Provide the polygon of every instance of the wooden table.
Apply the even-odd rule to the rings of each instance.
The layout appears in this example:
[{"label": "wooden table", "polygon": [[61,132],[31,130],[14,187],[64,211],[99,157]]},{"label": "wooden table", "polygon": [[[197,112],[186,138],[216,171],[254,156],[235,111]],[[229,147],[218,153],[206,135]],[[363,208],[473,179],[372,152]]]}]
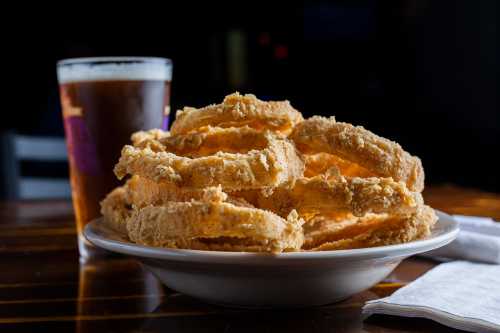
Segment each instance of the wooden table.
[{"label": "wooden table", "polygon": [[[361,308],[365,301],[388,295],[436,265],[432,261],[414,258],[406,260],[382,283],[343,302],[317,308],[289,311],[253,311],[223,308],[209,305],[162,287],[155,277],[136,262],[125,257],[84,263],[79,263],[71,204],[65,201],[50,201],[46,202],[0,202],[0,332],[33,332],[37,331],[64,332],[156,332],[326,332],[452,332],[456,331],[427,320],[380,316],[364,317],[361,313]],[[485,215],[500,219],[500,195],[488,194],[449,186],[429,189],[426,193],[426,201],[435,207],[450,213]]]}]

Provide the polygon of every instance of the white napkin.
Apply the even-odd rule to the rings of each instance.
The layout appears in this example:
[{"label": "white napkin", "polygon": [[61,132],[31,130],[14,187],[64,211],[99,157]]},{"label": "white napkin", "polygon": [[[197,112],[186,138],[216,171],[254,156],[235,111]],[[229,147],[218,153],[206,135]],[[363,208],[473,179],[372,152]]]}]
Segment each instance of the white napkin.
[{"label": "white napkin", "polygon": [[389,297],[367,302],[363,308],[363,313],[370,314],[384,314],[408,317],[418,317],[427,318],[453,328],[474,332],[500,332],[500,265],[493,265],[473,263],[462,261],[456,261],[439,265],[410,284],[398,290]]},{"label": "white napkin", "polygon": [[460,227],[460,231],[456,240],[449,244],[443,247],[423,254],[423,256],[437,258],[460,259],[465,260],[500,264],[500,223],[490,218],[458,215],[452,216],[458,221]]}]

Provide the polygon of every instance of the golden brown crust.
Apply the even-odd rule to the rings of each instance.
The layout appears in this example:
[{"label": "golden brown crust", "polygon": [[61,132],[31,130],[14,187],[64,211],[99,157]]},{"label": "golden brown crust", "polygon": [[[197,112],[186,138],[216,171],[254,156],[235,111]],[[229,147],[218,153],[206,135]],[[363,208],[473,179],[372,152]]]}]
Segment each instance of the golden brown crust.
[{"label": "golden brown crust", "polygon": [[170,132],[162,130],[163,129],[152,129],[150,130],[144,131],[140,131],[136,132],[131,135],[131,140],[134,146],[140,145],[143,141],[149,141],[154,140],[156,141],[161,140],[170,136]]},{"label": "golden brown crust", "polygon": [[222,103],[198,109],[186,108],[179,112],[170,132],[161,130],[140,131],[132,135],[132,145],[124,147],[115,171],[119,178],[132,175],[125,185],[112,191],[102,202],[102,210],[106,223],[129,236],[132,241],[141,245],[204,250],[265,252],[332,250],[394,244],[419,239],[428,235],[436,217],[433,210],[423,204],[422,195],[424,175],[420,160],[404,151],[397,143],[377,136],[361,127],[336,122],[334,118],[313,117],[304,121],[301,114],[290,106],[288,101],[264,102],[251,95],[240,95],[236,93],[226,97]]},{"label": "golden brown crust", "polygon": [[428,206],[421,206],[415,213],[406,216],[390,215],[385,214],[381,215],[370,215],[356,219],[357,218],[347,219],[341,222],[335,221],[323,220],[315,223],[317,224],[312,228],[306,229],[305,240],[303,249],[315,251],[319,251],[349,249],[380,246],[403,243],[424,238],[430,235],[430,231],[437,220],[434,210]]},{"label": "golden brown crust", "polygon": [[269,133],[256,130],[247,126],[239,128],[221,128],[208,126],[196,132],[185,134],[176,135],[159,138],[150,138],[144,139],[134,145],[137,148],[150,148],[156,152],[169,152],[180,156],[189,157],[201,157],[211,155],[218,152],[233,153],[246,153],[251,150],[261,150],[266,148],[269,144],[269,137],[274,135]]},{"label": "golden brown crust", "polygon": [[115,174],[121,179],[127,174],[136,174],[157,181],[167,181],[179,186],[198,188],[221,185],[226,190],[273,188],[280,185],[293,184],[296,179],[302,175],[304,166],[302,158],[291,143],[284,139],[268,135],[268,146],[260,151],[253,150],[245,154],[218,153],[214,155],[192,159],[165,152],[155,152],[148,148],[140,149],[130,146],[124,146],[121,157],[115,168]]},{"label": "golden brown crust", "polygon": [[228,203],[220,202],[169,202],[162,206],[149,206],[135,211],[127,222],[127,229],[131,240],[139,244],[160,247],[201,249],[210,248],[224,249],[243,248],[249,251],[268,252],[278,252],[301,249],[303,241],[303,235],[301,227],[302,221],[292,214],[286,221],[275,214],[254,208],[238,207]]},{"label": "golden brown crust", "polygon": [[104,221],[108,226],[117,231],[123,234],[127,234],[126,223],[127,219],[131,216],[132,212],[132,208],[127,196],[127,190],[125,186],[121,187],[118,187],[109,193],[101,203],[101,213],[104,217]]},{"label": "golden brown crust", "polygon": [[170,202],[188,202],[192,200],[210,202],[228,202],[237,206],[248,207],[254,207],[243,199],[230,196],[223,192],[221,187],[212,187],[200,189],[185,188],[179,187],[174,184],[167,182],[158,182],[135,175],[126,183],[125,188],[130,203],[136,207],[141,208],[151,205],[160,206]]},{"label": "golden brown crust", "polygon": [[381,213],[404,214],[414,212],[423,199],[420,194],[409,191],[403,183],[394,181],[390,178],[371,178],[347,177],[339,176],[334,179],[329,179],[325,177],[318,176],[311,178],[304,178],[297,180],[294,187],[290,189],[282,188],[275,189],[272,194],[268,195],[255,191],[241,191],[233,195],[240,196],[257,207],[272,211],[281,216],[286,216],[291,210],[296,209],[300,215],[317,214],[327,214],[332,211],[336,214],[344,213],[351,213],[357,216],[362,216],[368,213]]},{"label": "golden brown crust", "polygon": [[199,129],[206,126],[229,127],[237,127],[248,126],[260,130],[267,129],[286,134],[290,132],[294,125],[303,119],[301,113],[293,108],[288,101],[271,101],[267,102],[259,100],[252,94],[242,95],[235,93],[225,97],[221,104],[211,105],[198,109],[189,107],[185,107],[182,111],[177,111],[176,118],[171,127],[172,134],[179,134],[188,133]]},{"label": "golden brown crust", "polygon": [[350,124],[336,122],[334,118],[327,118],[315,116],[298,124],[294,129],[290,137],[296,144],[298,149],[305,153],[318,153],[322,152],[336,155],[345,160],[353,162],[383,177],[391,177],[397,181],[404,181],[410,190],[421,192],[424,186],[424,173],[420,159],[404,151],[399,144],[376,135],[360,126],[354,126]]},{"label": "golden brown crust", "polygon": [[317,154],[304,155],[305,167],[304,176],[309,178],[331,172],[331,168],[336,168],[342,176],[351,177],[363,177],[365,178],[377,176],[372,172],[354,163],[342,159],[334,155],[326,153],[319,153]]}]

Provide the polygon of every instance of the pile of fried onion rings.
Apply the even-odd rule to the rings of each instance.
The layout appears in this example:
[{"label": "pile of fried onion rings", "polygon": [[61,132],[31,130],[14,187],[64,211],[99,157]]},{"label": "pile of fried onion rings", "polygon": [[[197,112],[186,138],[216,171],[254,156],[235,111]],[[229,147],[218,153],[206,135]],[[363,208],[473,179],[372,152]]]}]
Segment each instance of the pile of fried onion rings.
[{"label": "pile of fried onion rings", "polygon": [[437,219],[433,209],[425,205],[421,193],[424,187],[424,173],[420,159],[404,151],[399,144],[378,136],[361,127],[318,116],[306,119],[286,101],[272,102],[261,101],[254,96],[235,93],[226,97],[223,102],[198,109],[187,107],[178,112],[169,132],[156,129],[134,133],[131,145],[125,145],[114,171],[119,179],[127,177],[126,183],[112,191],[101,203],[101,211],[107,224],[138,244],[159,247],[205,250],[263,252],[318,251],[369,247],[407,242],[428,236]]}]

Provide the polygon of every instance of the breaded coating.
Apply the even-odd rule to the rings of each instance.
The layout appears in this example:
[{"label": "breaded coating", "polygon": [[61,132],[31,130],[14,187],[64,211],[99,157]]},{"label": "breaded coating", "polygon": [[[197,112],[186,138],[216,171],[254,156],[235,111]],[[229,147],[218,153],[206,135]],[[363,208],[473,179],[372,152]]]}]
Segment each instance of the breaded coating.
[{"label": "breaded coating", "polygon": [[251,150],[260,150],[264,149],[270,144],[270,140],[275,136],[272,133],[259,131],[247,126],[239,128],[221,128],[208,126],[197,132],[163,137],[158,139],[145,139],[134,145],[137,148],[150,148],[156,152],[169,152],[181,156],[194,158],[212,155],[218,152],[235,153],[246,153]]},{"label": "breaded coating", "polygon": [[191,202],[169,202],[162,206],[149,206],[135,211],[127,223],[127,227],[130,239],[139,244],[158,247],[200,249],[233,250],[259,252],[272,252],[295,251],[299,250],[303,242],[303,235],[301,225],[303,221],[295,214],[291,214],[287,220],[269,212],[254,208],[238,207],[228,203],[220,202],[209,203],[193,201]]},{"label": "breaded coating", "polygon": [[334,221],[324,220],[316,222],[312,228],[305,228],[305,241],[303,247],[306,250],[319,251],[349,249],[370,247],[404,243],[424,238],[430,235],[431,229],[437,221],[437,217],[433,209],[425,205],[420,207],[415,213],[406,216],[390,215],[386,214],[378,215],[369,215],[359,218],[347,219],[343,221]]},{"label": "breaded coating", "polygon": [[414,212],[423,201],[420,193],[410,192],[402,182],[396,182],[389,178],[370,178],[348,177],[338,176],[335,180],[320,176],[311,178],[304,178],[297,180],[294,187],[290,189],[280,188],[275,189],[270,195],[256,191],[243,191],[234,193],[235,196],[240,196],[257,207],[269,210],[281,216],[286,216],[291,210],[296,209],[300,215],[317,214],[327,214],[332,211],[336,214],[350,213],[356,216],[362,216],[368,213],[381,213],[404,214]]},{"label": "breaded coating", "polygon": [[419,158],[409,154],[397,143],[378,136],[361,127],[317,116],[304,120],[301,113],[293,108],[288,101],[261,101],[254,96],[235,93],[225,97],[222,103],[199,108],[186,107],[178,113],[170,132],[158,129],[136,132],[131,136],[132,144],[124,147],[114,171],[119,180],[131,174],[125,185],[114,190],[101,202],[101,209],[105,223],[128,236],[131,241],[146,246],[203,250],[264,252],[320,251],[379,246],[407,242],[428,236],[437,218],[432,208],[425,206],[421,193],[424,187],[424,172]]},{"label": "breaded coating", "polygon": [[186,107],[182,110],[177,111],[176,118],[171,127],[171,133],[177,135],[191,132],[206,126],[221,127],[225,128],[230,127],[239,127],[248,126],[260,130],[268,129],[278,133],[288,134],[292,129],[294,125],[303,120],[302,114],[293,108],[288,101],[261,101],[251,94],[241,95],[238,92],[225,97],[221,104],[214,104],[198,109],[190,107]]},{"label": "breaded coating", "polygon": [[280,185],[293,184],[297,178],[302,177],[304,166],[303,160],[293,145],[287,140],[274,137],[270,137],[268,146],[262,150],[252,150],[245,154],[217,153],[208,157],[193,158],[182,157],[166,152],[155,152],[148,148],[140,149],[130,146],[124,146],[121,157],[115,168],[115,173],[120,180],[127,174],[136,174],[157,181],[168,181],[178,186],[198,188],[221,185],[225,191],[248,189],[272,188]]},{"label": "breaded coating", "polygon": [[192,200],[210,202],[228,202],[237,206],[250,207],[254,207],[241,198],[235,198],[224,193],[221,187],[211,187],[200,189],[187,188],[179,187],[169,182],[156,182],[152,180],[135,175],[126,183],[125,187],[130,203],[136,207],[141,208],[151,205],[158,206],[165,204],[170,201],[175,202],[188,202]]},{"label": "breaded coating", "polygon": [[407,153],[397,143],[378,136],[360,126],[356,126],[346,123],[336,122],[334,118],[327,118],[315,116],[298,124],[294,129],[290,137],[296,144],[298,149],[304,153],[328,153],[338,156],[343,159],[357,164],[382,177],[391,177],[397,181],[403,181],[410,190],[421,192],[424,187],[424,173],[420,159]]},{"label": "breaded coating", "polygon": [[127,190],[125,186],[121,187],[117,187],[107,195],[105,199],[101,201],[101,214],[103,215],[105,223],[113,229],[123,234],[127,234],[126,223],[127,219],[131,216],[132,212],[132,207],[127,195]]},{"label": "breaded coating", "polygon": [[153,140],[158,141],[156,140],[161,140],[170,136],[170,132],[169,131],[165,131],[161,129],[150,129],[152,130],[144,131],[140,131],[136,132],[131,135],[131,140],[133,145],[136,146],[140,144],[144,141],[149,141]]},{"label": "breaded coating", "polygon": [[317,153],[319,154],[304,155],[305,165],[304,177],[312,177],[329,173],[333,167],[343,176],[352,177],[364,177],[364,178],[377,176],[374,173],[354,163],[342,159],[334,155],[325,153]]}]

